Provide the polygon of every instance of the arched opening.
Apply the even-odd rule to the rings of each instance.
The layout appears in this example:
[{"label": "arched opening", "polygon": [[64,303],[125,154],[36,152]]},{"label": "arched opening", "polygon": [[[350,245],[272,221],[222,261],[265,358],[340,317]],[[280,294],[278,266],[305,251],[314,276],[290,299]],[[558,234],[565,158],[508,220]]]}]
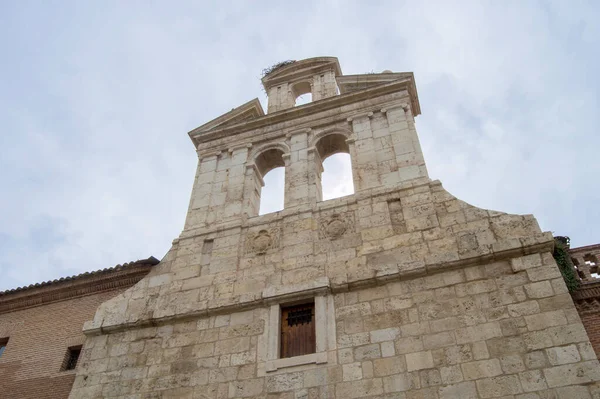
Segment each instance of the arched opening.
[{"label": "arched opening", "polygon": [[320,200],[327,200],[354,194],[354,189],[351,158],[349,152],[349,148],[345,135],[333,133],[323,137],[316,143],[316,148],[320,162],[320,180],[319,182],[321,194]]},{"label": "arched opening", "polygon": [[305,93],[307,94],[303,94],[297,97],[295,101],[295,106],[298,106],[310,103],[312,102],[312,93]]},{"label": "arched opening", "polygon": [[312,102],[312,88],[309,82],[301,82],[292,86],[292,92],[295,98],[295,106],[303,105]]},{"label": "arched opening", "polygon": [[264,185],[257,185],[258,199],[256,206],[256,212],[261,215],[282,210],[284,202],[285,180],[285,163],[283,157],[283,151],[277,148],[272,148],[261,152],[254,160],[259,179]]},{"label": "arched opening", "polygon": [[284,199],[285,177],[285,167],[277,167],[268,172],[263,178],[264,186],[262,186],[259,210],[259,215],[262,215],[279,211],[284,209]]},{"label": "arched opening", "polygon": [[323,163],[323,170],[321,179],[322,191],[322,200],[327,200],[354,194],[354,188],[350,155],[346,153],[338,153],[328,157]]}]

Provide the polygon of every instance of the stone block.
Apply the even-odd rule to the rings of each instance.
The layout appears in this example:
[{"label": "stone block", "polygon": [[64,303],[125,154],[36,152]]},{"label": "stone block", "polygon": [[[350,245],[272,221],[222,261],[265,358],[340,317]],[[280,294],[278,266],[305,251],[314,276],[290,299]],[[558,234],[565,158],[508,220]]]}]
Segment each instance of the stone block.
[{"label": "stone block", "polygon": [[527,392],[535,391],[539,391],[543,390],[547,388],[547,386],[542,370],[530,370],[518,374],[524,391]]},{"label": "stone block", "polygon": [[570,364],[543,369],[543,373],[550,388],[571,385],[583,384],[600,380],[600,367],[597,360],[578,363]]},{"label": "stone block", "polygon": [[266,391],[270,393],[273,392],[281,392],[293,390],[300,389],[302,388],[304,383],[303,378],[303,373],[299,372],[295,372],[293,373],[289,373],[277,375],[269,376],[266,377]]},{"label": "stone block", "polygon": [[555,347],[546,349],[546,353],[549,361],[551,365],[560,365],[579,362],[581,359],[579,352],[576,346],[573,344],[568,346],[560,347]]},{"label": "stone block", "polygon": [[456,343],[453,333],[449,332],[439,332],[441,333],[425,335],[424,334],[423,339],[424,348],[427,350],[432,349],[436,349],[449,346],[455,345]]},{"label": "stone block", "polygon": [[230,382],[229,387],[228,398],[235,398],[254,397],[259,395],[263,392],[264,386],[264,379],[260,378],[258,379],[252,379],[240,381]]},{"label": "stone block", "polygon": [[406,361],[404,356],[395,356],[395,357],[376,359],[372,361],[373,367],[373,372],[374,376],[379,377],[403,373],[407,371]]},{"label": "stone block", "polygon": [[510,375],[506,376],[500,376],[481,379],[476,381],[477,388],[479,393],[482,398],[491,398],[517,394],[522,392],[521,384],[517,375]]},{"label": "stone block", "polygon": [[424,351],[420,352],[410,353],[406,355],[407,371],[412,371],[430,368],[434,367],[433,359],[431,351]]},{"label": "stone block", "polygon": [[404,392],[419,388],[420,387],[417,374],[404,373],[385,377],[384,376],[383,381],[384,393]]},{"label": "stone block", "polygon": [[388,357],[395,356],[395,349],[394,342],[392,341],[385,341],[387,342],[383,342],[380,344],[381,348],[381,353],[382,357]]},{"label": "stone block", "polygon": [[477,399],[479,398],[476,387],[474,382],[464,382],[451,385],[444,386],[439,388],[438,393],[440,399],[454,399],[458,398],[463,399]]},{"label": "stone block", "polygon": [[380,358],[381,356],[381,352],[379,344],[370,344],[372,345],[367,345],[355,348],[354,351],[354,357],[356,361],[360,361],[364,360]]},{"label": "stone block", "polygon": [[502,374],[502,371],[500,361],[497,359],[491,359],[487,360],[484,360],[461,364],[462,372],[465,380],[475,380],[490,377],[494,377]]},{"label": "stone block", "polygon": [[557,310],[559,311],[554,311],[525,316],[525,320],[530,331],[542,330],[551,327],[563,325],[567,324],[567,320],[562,310]]},{"label": "stone block", "polygon": [[533,299],[549,297],[555,294],[553,290],[550,281],[544,280],[546,281],[541,281],[525,285],[524,287],[528,297]]},{"label": "stone block", "polygon": [[383,383],[380,378],[356,381],[343,382],[336,384],[335,390],[336,392],[336,396],[342,398],[353,398],[374,397],[383,393]]},{"label": "stone block", "polygon": [[372,343],[377,343],[385,341],[392,341],[396,339],[400,334],[400,330],[396,326],[392,328],[388,328],[379,330],[371,331],[370,334],[370,339]]},{"label": "stone block", "polygon": [[440,370],[441,380],[444,385],[453,384],[463,381],[464,378],[462,374],[461,368],[458,364],[453,366],[441,367]]},{"label": "stone block", "polygon": [[343,365],[343,381],[351,381],[360,380],[363,378],[362,371],[361,363],[360,362],[356,362],[356,363],[347,364]]}]

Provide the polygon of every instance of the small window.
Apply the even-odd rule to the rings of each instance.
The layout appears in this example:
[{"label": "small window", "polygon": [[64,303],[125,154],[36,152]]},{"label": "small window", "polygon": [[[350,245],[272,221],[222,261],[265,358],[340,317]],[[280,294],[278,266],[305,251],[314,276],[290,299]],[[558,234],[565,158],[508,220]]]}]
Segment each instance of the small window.
[{"label": "small window", "polygon": [[65,371],[69,370],[73,370],[76,368],[77,364],[81,351],[82,347],[80,346],[75,346],[77,347],[72,347],[67,350],[67,353],[64,360],[62,370]]},{"label": "small window", "polygon": [[314,319],[315,317],[315,308],[314,303],[285,307],[281,307],[281,346],[280,350],[281,358],[299,356],[314,353],[316,352],[315,325]]},{"label": "small window", "polygon": [[0,357],[2,357],[2,355],[6,348],[8,342],[8,338],[0,338]]}]

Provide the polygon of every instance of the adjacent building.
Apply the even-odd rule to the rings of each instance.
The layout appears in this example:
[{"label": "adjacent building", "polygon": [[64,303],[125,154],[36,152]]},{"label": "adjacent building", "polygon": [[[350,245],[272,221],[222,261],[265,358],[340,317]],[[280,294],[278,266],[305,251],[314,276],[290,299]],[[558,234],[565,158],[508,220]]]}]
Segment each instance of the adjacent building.
[{"label": "adjacent building", "polygon": [[0,293],[0,399],[54,399],[67,398],[72,387],[81,350],[85,337],[82,331],[83,323],[93,317],[98,306],[141,280],[159,260],[150,258],[107,269],[6,291]]}]

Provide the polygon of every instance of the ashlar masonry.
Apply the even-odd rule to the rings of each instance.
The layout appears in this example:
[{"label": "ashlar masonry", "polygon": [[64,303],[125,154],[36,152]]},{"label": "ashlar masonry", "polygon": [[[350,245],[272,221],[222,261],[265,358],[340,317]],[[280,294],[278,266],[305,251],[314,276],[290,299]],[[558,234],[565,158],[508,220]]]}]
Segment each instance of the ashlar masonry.
[{"label": "ashlar masonry", "polygon": [[[343,75],[336,57],[319,57],[284,64],[261,79],[268,96],[267,114],[256,98],[188,133],[199,158],[184,229],[162,261],[136,285],[101,305],[93,319],[84,325],[86,338],[70,399],[121,398],[441,398],[587,398],[600,396],[598,360],[552,256],[553,235],[541,231],[533,215],[514,215],[477,208],[450,195],[437,180],[430,180],[414,122],[421,111],[413,73]],[[339,151],[350,154],[355,194],[327,201],[321,201],[322,161]],[[285,198],[283,211],[258,216],[263,176],[275,167],[285,167]],[[296,97],[311,92],[313,102],[294,107]]]}]

